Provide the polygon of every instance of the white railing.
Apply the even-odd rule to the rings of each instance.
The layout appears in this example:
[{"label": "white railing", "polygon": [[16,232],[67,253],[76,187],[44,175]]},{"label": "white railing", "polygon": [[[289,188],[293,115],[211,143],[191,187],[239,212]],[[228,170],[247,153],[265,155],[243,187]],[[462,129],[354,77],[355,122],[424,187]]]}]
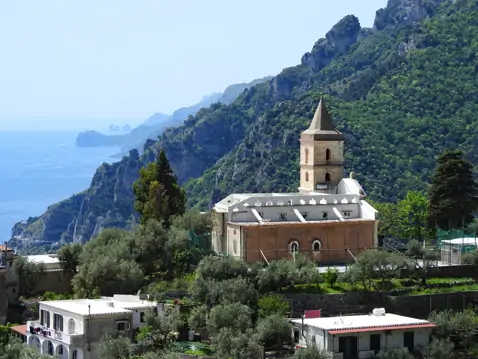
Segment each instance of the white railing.
[{"label": "white railing", "polygon": [[41,337],[55,340],[68,345],[76,345],[74,346],[82,345],[83,339],[83,334],[70,334],[40,325],[40,320],[34,321],[27,321],[27,334],[30,334],[30,328],[34,328],[34,335]]}]

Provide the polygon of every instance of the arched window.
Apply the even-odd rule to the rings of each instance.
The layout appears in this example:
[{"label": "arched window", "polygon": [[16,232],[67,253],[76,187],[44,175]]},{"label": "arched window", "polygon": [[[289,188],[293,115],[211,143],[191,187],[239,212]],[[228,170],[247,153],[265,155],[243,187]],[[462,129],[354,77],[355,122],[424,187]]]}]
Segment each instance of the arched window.
[{"label": "arched window", "polygon": [[325,182],[327,183],[331,181],[331,176],[329,172],[328,171],[325,175]]},{"label": "arched window", "polygon": [[331,153],[330,149],[326,149],[326,161],[330,161]]},{"label": "arched window", "polygon": [[315,238],[312,244],[312,248],[313,252],[317,253],[321,251],[321,244],[320,240],[316,238],[316,240]]},{"label": "arched window", "polygon": [[305,152],[305,161],[306,165],[308,163],[309,151],[306,147]]},{"label": "arched window", "polygon": [[70,319],[68,323],[68,333],[71,335],[76,334],[75,331],[75,323],[74,319]]},{"label": "arched window", "polygon": [[78,354],[76,349],[74,349],[72,353],[72,359],[78,359]]},{"label": "arched window", "polygon": [[309,176],[308,172],[305,172],[305,181],[308,182],[309,180]]},{"label": "arched window", "polygon": [[299,242],[296,240],[292,240],[289,245],[290,252],[293,253],[298,253],[300,248],[299,246]]}]

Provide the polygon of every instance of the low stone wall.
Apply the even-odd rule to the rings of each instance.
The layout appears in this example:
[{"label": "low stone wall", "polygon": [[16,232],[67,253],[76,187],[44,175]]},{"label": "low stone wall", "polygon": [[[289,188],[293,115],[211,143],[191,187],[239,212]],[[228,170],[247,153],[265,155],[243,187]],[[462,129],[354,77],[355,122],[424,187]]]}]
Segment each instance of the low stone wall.
[{"label": "low stone wall", "polygon": [[[428,277],[439,277],[443,278],[447,277],[452,278],[460,278],[469,277],[473,278],[478,276],[478,273],[474,266],[468,265],[455,265],[457,266],[436,267],[432,267],[428,268]],[[404,271],[401,273],[401,277],[406,277],[410,276],[410,272],[409,274],[408,271]]]},{"label": "low stone wall", "polygon": [[474,306],[478,305],[478,291],[467,291],[465,292],[458,292],[442,293],[422,295],[402,296],[396,297],[388,296],[385,306],[387,311],[402,315],[420,318],[426,318],[434,311],[441,311],[449,309],[454,310],[463,310],[470,306]]},{"label": "low stone wall", "polygon": [[387,312],[412,317],[425,319],[434,311],[440,311],[448,309],[457,310],[462,310],[470,306],[478,306],[478,291],[469,291],[465,292],[456,292],[432,294],[404,296],[391,296],[377,292],[365,293],[367,292],[352,292],[340,294],[284,294],[291,304],[291,312],[292,317],[297,318],[303,314],[304,310],[321,309],[323,316],[334,316],[344,314],[364,314],[369,313],[375,308],[384,307]]},{"label": "low stone wall", "polygon": [[67,294],[72,293],[72,285],[73,273],[60,270],[54,270],[48,271],[48,270],[43,272],[41,277],[39,281],[34,288],[30,294],[41,294],[47,292],[51,292],[59,294]]},{"label": "low stone wall", "polygon": [[284,295],[291,305],[292,317],[297,317],[303,314],[304,310],[321,309],[323,316],[333,316],[342,314],[363,313],[368,313],[374,308],[381,306],[386,302],[383,294],[376,292],[349,292],[340,294],[319,294],[297,293],[285,293]]},{"label": "low stone wall", "polygon": [[8,300],[6,286],[6,271],[4,270],[0,270],[0,325],[2,325],[6,324],[8,309]]}]

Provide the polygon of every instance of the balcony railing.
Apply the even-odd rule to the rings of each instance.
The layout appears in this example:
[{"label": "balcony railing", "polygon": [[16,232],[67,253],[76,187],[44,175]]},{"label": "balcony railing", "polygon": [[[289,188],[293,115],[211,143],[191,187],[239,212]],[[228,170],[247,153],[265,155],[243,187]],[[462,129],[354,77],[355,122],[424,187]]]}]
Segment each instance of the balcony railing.
[{"label": "balcony railing", "polygon": [[84,334],[70,334],[50,328],[41,325],[39,320],[34,321],[27,321],[27,333],[50,339],[53,339],[68,345],[79,346],[83,346],[83,340]]}]

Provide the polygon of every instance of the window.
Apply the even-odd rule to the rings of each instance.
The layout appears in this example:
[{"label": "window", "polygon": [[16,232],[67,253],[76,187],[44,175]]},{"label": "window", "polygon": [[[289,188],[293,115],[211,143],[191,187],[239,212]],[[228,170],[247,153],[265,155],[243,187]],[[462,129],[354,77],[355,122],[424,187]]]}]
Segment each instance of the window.
[{"label": "window", "polygon": [[328,213],[327,212],[323,212],[322,215],[322,219],[327,220],[328,218]]},{"label": "window", "polygon": [[68,323],[68,333],[72,335],[75,334],[75,323],[74,319],[70,319]]},{"label": "window", "polygon": [[306,147],[305,152],[305,161],[306,165],[308,163],[309,151]]},{"label": "window", "polygon": [[379,334],[373,334],[371,335],[370,336],[370,350],[372,350],[376,353],[380,352],[381,348],[381,335]]},{"label": "window", "polygon": [[78,359],[78,356],[77,351],[75,348],[72,353],[72,359]]},{"label": "window", "polygon": [[404,347],[408,348],[409,352],[413,352],[415,346],[414,341],[414,332],[404,332]]},{"label": "window", "polygon": [[331,156],[331,152],[330,149],[326,149],[326,161],[330,161]]},{"label": "window", "polygon": [[280,220],[283,221],[287,221],[287,213],[280,213]]},{"label": "window", "polygon": [[325,175],[325,182],[327,183],[331,181],[331,176],[329,172],[328,171]]},{"label": "window", "polygon": [[50,328],[50,314],[49,312],[45,310],[41,310],[40,315],[41,316],[40,321],[42,326],[44,326],[48,328]]},{"label": "window", "polygon": [[120,321],[116,323],[116,330],[119,331],[126,331],[130,329],[130,323],[125,321]]},{"label": "window", "polygon": [[290,251],[293,253],[297,253],[299,250],[299,242],[297,240],[293,240],[290,244]]},{"label": "window", "polygon": [[140,312],[140,321],[141,323],[145,322],[145,312]]},{"label": "window", "polygon": [[313,242],[312,247],[313,252],[320,252],[321,248],[321,244],[320,240],[316,238]]},{"label": "window", "polygon": [[55,313],[54,314],[54,324],[53,329],[57,330],[58,331],[63,331],[63,316],[59,314]]},{"label": "window", "polygon": [[63,347],[64,346],[60,345],[58,347],[58,353],[59,355],[63,355]]},{"label": "window", "polygon": [[343,213],[343,217],[346,218],[350,218],[351,212],[346,211],[344,212]]},{"label": "window", "polygon": [[300,339],[300,329],[296,328],[294,328],[294,343],[298,344]]},{"label": "window", "polygon": [[309,174],[306,170],[305,175],[305,181],[308,182],[309,180]]}]

